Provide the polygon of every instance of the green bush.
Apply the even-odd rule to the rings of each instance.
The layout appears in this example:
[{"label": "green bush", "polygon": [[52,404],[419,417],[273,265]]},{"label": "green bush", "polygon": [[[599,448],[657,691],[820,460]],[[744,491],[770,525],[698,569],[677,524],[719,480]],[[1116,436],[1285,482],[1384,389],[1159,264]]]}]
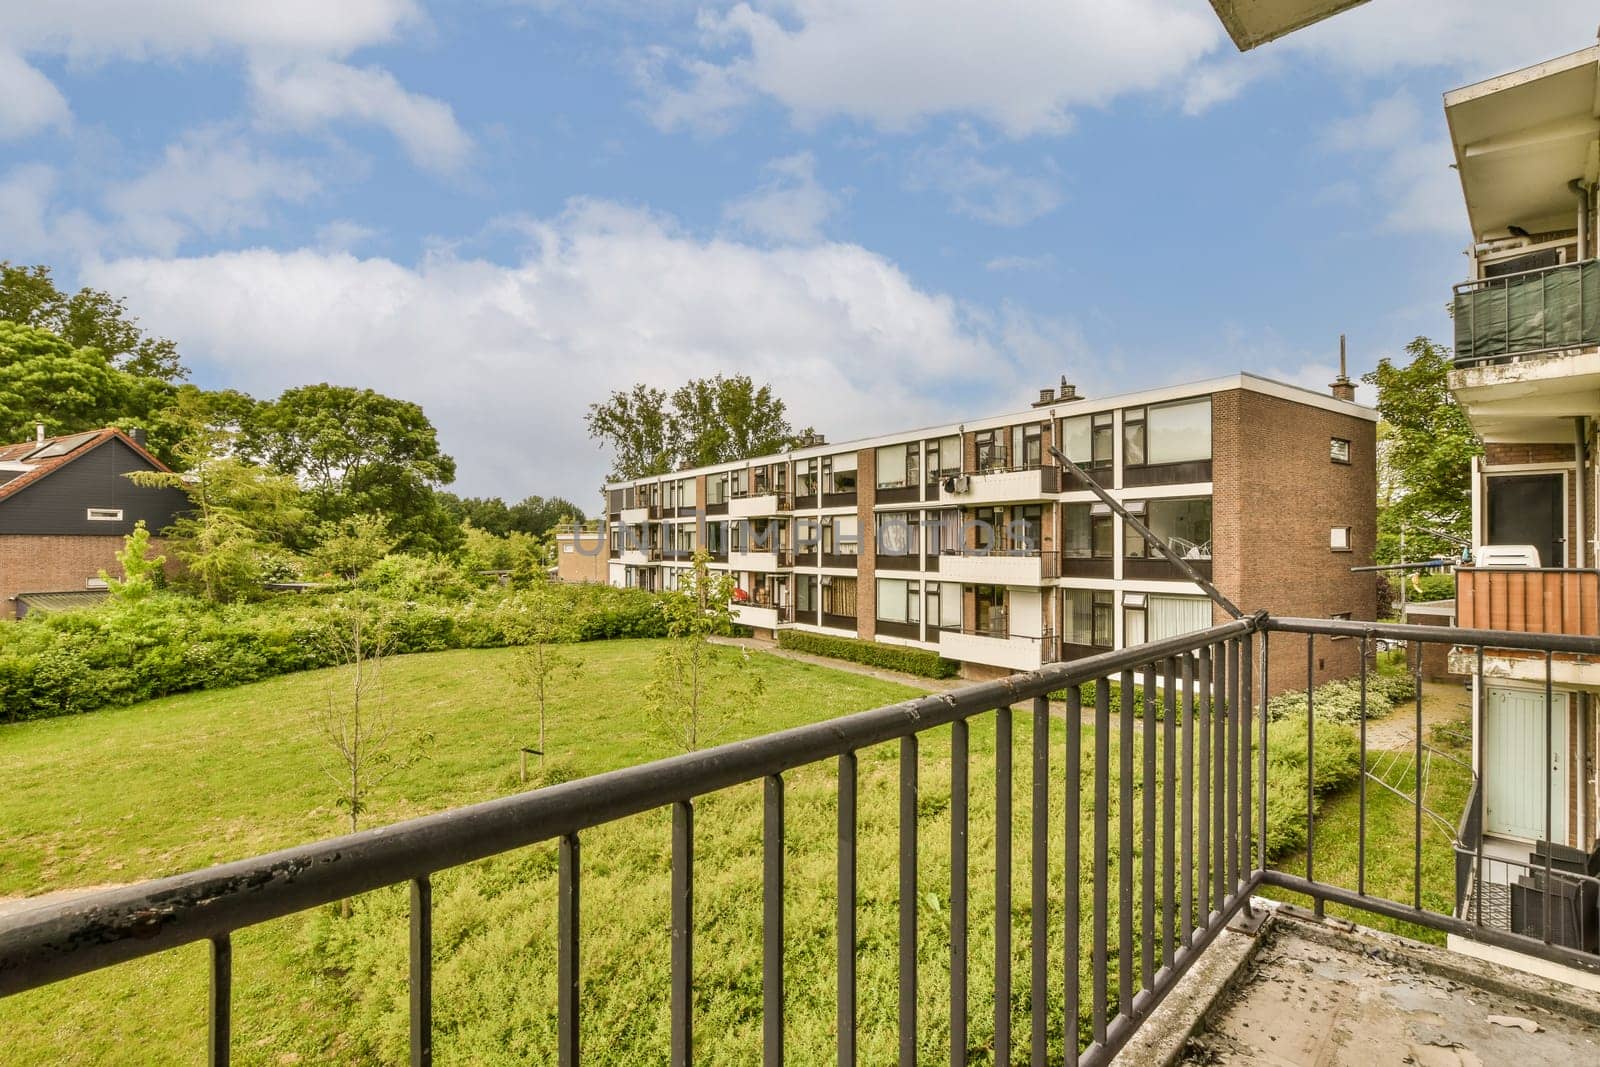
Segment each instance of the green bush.
[{"label": "green bush", "polygon": [[[1361,689],[1359,679],[1346,679],[1325,683],[1313,691],[1313,710],[1318,721],[1351,725],[1358,723],[1362,717]],[[1396,705],[1412,700],[1415,695],[1414,679],[1407,673],[1386,674],[1369,672],[1367,678],[1366,718],[1373,719],[1389,715]],[[1268,704],[1269,721],[1304,720],[1306,697],[1305,691],[1287,691],[1274,696]]]},{"label": "green bush", "polygon": [[792,630],[781,630],[778,634],[778,647],[931,678],[951,678],[958,674],[960,663],[940,657],[937,653],[925,650]]},{"label": "green bush", "polygon": [[[335,646],[331,639],[346,610],[341,590],[328,593],[282,594],[249,604],[212,605],[180,594],[157,594],[133,601],[113,600],[97,609],[31,618],[0,628],[0,723],[127,705],[171,693],[227,687],[335,663]],[[516,593],[494,587],[480,590],[453,580],[432,561],[394,557],[376,564],[363,584],[363,609],[383,620],[391,654],[502,646],[511,643],[496,617],[496,607]],[[549,593],[561,600],[576,640],[663,637],[666,630],[658,596],[638,589],[552,585]]]},{"label": "green bush", "polygon": [[1408,602],[1429,602],[1453,599],[1456,595],[1455,580],[1453,574],[1423,574],[1406,579]]},{"label": "green bush", "polygon": [[[1268,728],[1267,751],[1267,846],[1269,859],[1300,848],[1305,845],[1307,826],[1307,727],[1303,717],[1271,723]],[[1323,798],[1350,785],[1360,774],[1359,741],[1354,731],[1345,725],[1319,722],[1315,734],[1313,776],[1313,802],[1319,809]]]}]

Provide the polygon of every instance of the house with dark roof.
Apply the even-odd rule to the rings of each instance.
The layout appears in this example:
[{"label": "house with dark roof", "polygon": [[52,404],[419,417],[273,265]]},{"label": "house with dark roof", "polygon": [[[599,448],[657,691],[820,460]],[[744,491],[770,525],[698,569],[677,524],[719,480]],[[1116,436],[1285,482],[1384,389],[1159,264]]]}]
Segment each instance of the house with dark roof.
[{"label": "house with dark roof", "polygon": [[0,611],[0,618],[20,618],[30,610],[50,610],[64,605],[81,606],[85,595],[104,588],[99,571],[118,573],[116,554],[141,519],[155,535],[169,526],[189,505],[181,490],[138,487],[124,475],[140,470],[168,470],[138,439],[112,427],[58,437],[45,437],[42,426],[34,440],[0,447]]}]

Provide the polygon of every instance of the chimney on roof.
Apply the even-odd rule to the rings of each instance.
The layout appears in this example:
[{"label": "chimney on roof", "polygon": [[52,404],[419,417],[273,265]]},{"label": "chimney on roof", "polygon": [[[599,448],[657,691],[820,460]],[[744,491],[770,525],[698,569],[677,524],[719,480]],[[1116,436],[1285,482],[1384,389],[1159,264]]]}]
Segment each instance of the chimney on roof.
[{"label": "chimney on roof", "polygon": [[46,439],[46,431],[43,423],[36,423],[36,444],[43,445]]},{"label": "chimney on roof", "polygon": [[1038,398],[1031,406],[1038,408],[1049,406],[1055,402],[1055,390],[1052,388],[1044,388],[1039,390],[1039,394]]},{"label": "chimney on roof", "polygon": [[146,430],[142,427],[131,427],[128,432],[129,438],[136,444],[142,448],[147,446],[147,435]]},{"label": "chimney on roof", "polygon": [[1354,402],[1356,389],[1354,382],[1350,380],[1347,373],[1346,340],[1345,334],[1340,334],[1340,343],[1339,372],[1337,379],[1330,386],[1331,392],[1334,397],[1343,401]]},{"label": "chimney on roof", "polygon": [[1066,375],[1061,375],[1057,398],[1056,399],[1063,402],[1074,401],[1081,399],[1074,384],[1070,383]]}]

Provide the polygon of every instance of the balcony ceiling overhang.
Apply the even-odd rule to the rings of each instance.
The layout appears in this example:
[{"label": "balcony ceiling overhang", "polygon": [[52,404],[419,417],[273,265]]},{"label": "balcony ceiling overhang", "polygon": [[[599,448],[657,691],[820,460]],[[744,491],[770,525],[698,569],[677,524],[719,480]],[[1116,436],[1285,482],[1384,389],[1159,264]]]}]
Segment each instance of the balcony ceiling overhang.
[{"label": "balcony ceiling overhang", "polygon": [[1239,50],[1246,51],[1365,2],[1365,0],[1211,0],[1213,8]]},{"label": "balcony ceiling overhang", "polygon": [[1600,351],[1532,360],[1524,362],[1458,369],[1450,374],[1450,388],[1475,431],[1487,441],[1569,443],[1573,438],[1572,418],[1583,416],[1600,419]]},{"label": "balcony ceiling overhang", "polygon": [[1575,228],[1577,206],[1567,184],[1577,178],[1591,185],[1600,175],[1600,45],[1446,93],[1443,103],[1474,241],[1506,237],[1512,225],[1532,233]]}]

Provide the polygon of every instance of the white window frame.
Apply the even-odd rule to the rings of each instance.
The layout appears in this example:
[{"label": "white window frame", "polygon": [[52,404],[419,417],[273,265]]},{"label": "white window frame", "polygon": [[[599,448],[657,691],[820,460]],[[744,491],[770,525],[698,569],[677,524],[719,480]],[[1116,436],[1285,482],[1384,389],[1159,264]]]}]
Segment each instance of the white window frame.
[{"label": "white window frame", "polygon": [[124,514],[123,509],[117,508],[97,508],[91,507],[86,510],[86,521],[122,522]]}]

